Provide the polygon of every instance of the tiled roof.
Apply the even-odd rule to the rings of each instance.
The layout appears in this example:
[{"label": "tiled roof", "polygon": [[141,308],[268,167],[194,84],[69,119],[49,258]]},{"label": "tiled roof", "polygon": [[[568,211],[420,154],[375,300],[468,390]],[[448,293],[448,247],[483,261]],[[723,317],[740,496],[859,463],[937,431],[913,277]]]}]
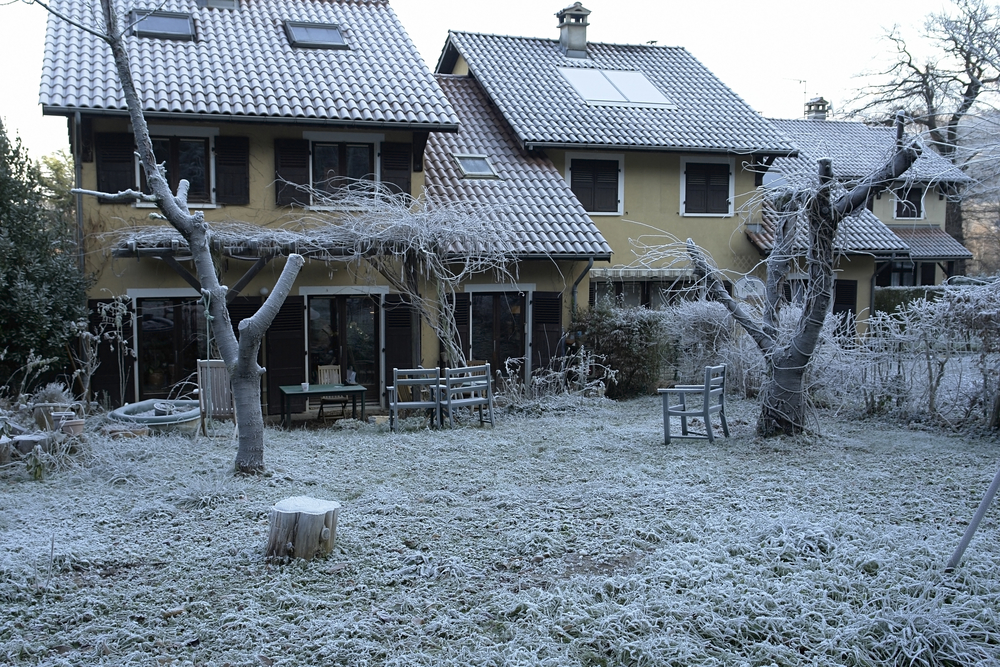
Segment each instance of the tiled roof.
[{"label": "tiled roof", "polygon": [[[854,214],[843,219],[838,227],[834,243],[834,251],[839,254],[869,254],[880,255],[907,254],[908,246],[868,209],[862,209]],[[765,203],[762,209],[762,233],[747,232],[747,236],[763,253],[768,253],[774,249],[774,236],[778,221],[778,214],[772,207]],[[805,254],[808,247],[808,231],[805,221],[800,219],[796,232],[796,238],[792,250],[797,254]]]},{"label": "tiled roof", "polygon": [[[514,37],[452,31],[437,71],[446,71],[445,64],[459,52],[521,141],[525,145],[564,145],[585,147],[788,154],[796,149],[788,140],[682,47],[588,43],[588,59],[566,58],[560,51],[558,40]],[[642,72],[675,107],[610,106],[589,105],[557,70],[561,66]]]},{"label": "tiled roof", "polygon": [[[540,255],[609,258],[612,250],[570,189],[562,176],[547,158],[522,152],[507,126],[475,80],[470,77],[439,75],[438,80],[460,118],[459,133],[431,133],[425,152],[425,180],[429,195],[496,206],[513,220],[518,235],[512,241],[514,254],[521,256]],[[498,175],[499,179],[463,178],[454,156],[461,155],[486,155]]]},{"label": "tiled roof", "polygon": [[944,230],[936,226],[925,226],[890,227],[892,231],[904,242],[909,246],[911,258],[915,260],[928,261],[933,260],[944,261],[964,259],[969,259],[973,257],[972,253]]},{"label": "tiled roof", "polygon": [[[772,171],[788,175],[804,175],[813,178],[817,172],[816,160],[831,157],[834,172],[842,181],[850,181],[867,175],[884,166],[895,150],[895,128],[870,126],[860,122],[799,119],[771,119],[771,123],[789,137],[799,148],[799,157],[775,159]],[[923,182],[969,182],[970,178],[943,157],[927,147],[902,179]]]},{"label": "tiled roof", "polygon": [[[458,119],[386,0],[239,0],[238,10],[201,8],[196,0],[161,0],[137,3],[114,0],[119,11],[138,7],[193,14],[197,39],[192,41],[126,36],[132,71],[145,113],[176,113],[218,116],[266,117],[363,125],[453,129]],[[50,14],[47,30],[40,98],[46,114],[85,109],[120,111],[126,109],[109,48],[96,38]],[[282,25],[285,20],[338,23],[350,49],[292,48]],[[96,3],[77,0],[52,0],[51,5],[82,24],[97,27]]]}]

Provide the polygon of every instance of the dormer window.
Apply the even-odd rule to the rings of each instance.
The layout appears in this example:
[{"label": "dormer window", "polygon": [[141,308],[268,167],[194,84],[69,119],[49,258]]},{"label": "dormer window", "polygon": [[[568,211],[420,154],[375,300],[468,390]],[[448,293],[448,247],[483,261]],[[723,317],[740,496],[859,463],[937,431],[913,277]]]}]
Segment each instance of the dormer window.
[{"label": "dormer window", "polygon": [[584,68],[556,68],[588,104],[612,106],[632,106],[675,107],[642,72],[634,71],[603,70]]},{"label": "dormer window", "polygon": [[133,25],[133,31],[136,36],[143,37],[192,41],[195,37],[194,19],[191,14],[138,9],[132,12],[131,18]]},{"label": "dormer window", "polygon": [[349,48],[339,27],[335,24],[299,22],[295,21],[285,21],[286,33],[290,44],[297,47],[308,48],[343,49]]},{"label": "dormer window", "polygon": [[495,179],[499,178],[486,155],[464,155],[454,154],[453,156],[457,163],[462,173],[462,178],[477,179]]}]

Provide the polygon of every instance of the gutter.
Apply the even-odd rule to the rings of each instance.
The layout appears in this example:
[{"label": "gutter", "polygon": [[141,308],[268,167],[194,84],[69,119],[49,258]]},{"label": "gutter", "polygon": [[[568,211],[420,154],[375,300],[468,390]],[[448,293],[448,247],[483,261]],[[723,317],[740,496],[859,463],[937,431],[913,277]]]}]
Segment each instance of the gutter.
[{"label": "gutter", "polygon": [[598,144],[547,142],[524,142],[523,147],[528,151],[550,149],[598,151],[611,151],[615,152],[628,151],[636,151],[691,154],[721,154],[737,156],[743,156],[758,155],[764,157],[798,157],[798,149],[791,149],[780,151],[770,151],[757,148],[738,149],[724,148],[707,149],[695,147],[673,146],[653,146],[614,144]]},{"label": "gutter", "polygon": [[[82,162],[81,158],[82,132],[82,121],[80,111],[76,111],[73,117],[72,147],[74,162],[74,181],[75,189],[82,190]],[[82,276],[85,271],[83,210],[83,194],[79,192],[76,195],[75,215],[77,228],[78,263]]]},{"label": "gutter", "polygon": [[[148,119],[162,119],[176,122],[279,124],[292,125],[311,125],[340,128],[375,129],[389,129],[416,131],[459,132],[459,123],[417,123],[382,121],[354,121],[335,118],[311,118],[243,115],[172,112],[152,112],[143,110],[143,114]],[[43,106],[42,115],[65,116],[79,115],[80,111],[75,107]],[[87,108],[88,114],[99,116],[120,116],[128,119],[128,112],[123,110]]]}]

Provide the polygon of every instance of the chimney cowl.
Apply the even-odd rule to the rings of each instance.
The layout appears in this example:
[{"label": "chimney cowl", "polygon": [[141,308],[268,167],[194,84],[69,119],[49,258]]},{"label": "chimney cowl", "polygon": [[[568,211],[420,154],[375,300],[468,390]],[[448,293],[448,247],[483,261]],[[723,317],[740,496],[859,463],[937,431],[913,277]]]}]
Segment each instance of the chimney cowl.
[{"label": "chimney cowl", "polygon": [[556,13],[556,16],[559,20],[560,37],[559,42],[561,50],[566,57],[575,58],[587,58],[587,38],[586,31],[589,24],[587,19],[591,11],[583,7],[581,2],[576,2],[571,6],[567,7]]},{"label": "chimney cowl", "polygon": [[813,120],[826,120],[830,109],[829,102],[822,97],[816,97],[806,102],[804,111],[806,119]]}]

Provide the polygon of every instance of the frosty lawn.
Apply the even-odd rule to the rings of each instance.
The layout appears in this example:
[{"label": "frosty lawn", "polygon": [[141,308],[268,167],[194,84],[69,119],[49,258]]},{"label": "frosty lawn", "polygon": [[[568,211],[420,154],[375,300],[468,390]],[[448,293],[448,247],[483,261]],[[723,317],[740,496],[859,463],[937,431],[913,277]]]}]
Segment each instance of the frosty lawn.
[{"label": "frosty lawn", "polygon": [[[652,397],[618,404],[595,399],[528,416],[503,416],[495,428],[388,433],[384,426],[267,432],[269,477],[232,478],[233,443],[228,438],[190,440],[182,436],[106,441],[91,433],[77,464],[31,482],[21,463],[0,471],[0,663],[20,665],[771,665],[996,664],[1000,659],[999,508],[992,507],[955,574],[944,575],[943,568],[997,468],[996,441],[897,428],[876,422],[821,423],[821,437],[760,441],[752,437],[756,406],[735,400],[729,408],[733,439],[663,444],[660,402]],[[269,506],[294,494],[336,500],[342,504],[334,557],[305,564],[267,565],[262,558]]]}]

